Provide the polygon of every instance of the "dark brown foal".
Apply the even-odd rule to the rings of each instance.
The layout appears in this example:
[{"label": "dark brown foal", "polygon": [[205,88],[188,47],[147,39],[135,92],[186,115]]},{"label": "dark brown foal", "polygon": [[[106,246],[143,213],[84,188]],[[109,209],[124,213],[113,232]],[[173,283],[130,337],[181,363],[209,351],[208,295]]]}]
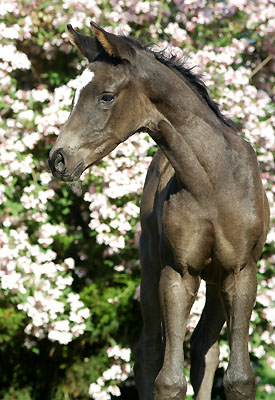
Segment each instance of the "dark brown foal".
[{"label": "dark brown foal", "polygon": [[256,156],[250,145],[233,131],[230,122],[223,117],[215,103],[211,100],[203,83],[183,65],[176,64],[132,39],[108,33],[93,23],[92,30],[95,38],[79,35],[69,24],[68,31],[71,40],[90,62],[82,75],[75,95],[71,114],[50,152],[49,164],[55,177],[68,181],[77,180],[84,170],[109,153],[120,143],[136,132],[147,131],[159,146],[148,171],[141,206],[141,219],[142,231],[140,245],[141,273],[141,305],[144,324],[136,355],[135,378],[141,400],[184,400],[187,386],[183,370],[183,345],[188,317],[202,278],[207,282],[206,304],[191,341],[191,380],[197,399],[210,400],[213,381],[219,355],[218,336],[226,319],[230,349],[229,365],[224,378],[226,400],[253,400],[255,396],[255,384],[248,353],[248,334],[250,318],[256,294],[256,264],[265,241],[269,220],[268,205],[261,181]]}]

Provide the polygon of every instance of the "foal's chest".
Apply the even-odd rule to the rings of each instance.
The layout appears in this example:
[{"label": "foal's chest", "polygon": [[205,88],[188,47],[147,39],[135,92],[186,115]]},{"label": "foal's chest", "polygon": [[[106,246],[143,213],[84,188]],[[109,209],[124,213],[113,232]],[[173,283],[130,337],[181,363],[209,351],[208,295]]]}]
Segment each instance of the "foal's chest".
[{"label": "foal's chest", "polygon": [[214,238],[213,226],[208,216],[208,212],[203,209],[192,197],[190,193],[176,193],[169,196],[169,198],[163,202],[162,214],[161,216],[162,226],[161,233],[163,241],[168,251],[173,254],[174,261],[178,268],[189,268],[195,273],[199,273],[202,268],[207,264],[211,255]]},{"label": "foal's chest", "polygon": [[226,211],[226,205],[223,206],[224,212],[219,212],[219,208],[206,199],[204,203],[200,203],[194,199],[190,193],[179,192],[169,196],[163,203],[161,216],[161,236],[168,253],[173,255],[174,262],[183,268],[188,268],[193,274],[200,274],[209,275],[210,280],[215,279],[216,273],[216,269],[229,272],[238,271],[246,264],[248,260],[258,234],[251,227],[253,226],[244,217],[240,209]]}]

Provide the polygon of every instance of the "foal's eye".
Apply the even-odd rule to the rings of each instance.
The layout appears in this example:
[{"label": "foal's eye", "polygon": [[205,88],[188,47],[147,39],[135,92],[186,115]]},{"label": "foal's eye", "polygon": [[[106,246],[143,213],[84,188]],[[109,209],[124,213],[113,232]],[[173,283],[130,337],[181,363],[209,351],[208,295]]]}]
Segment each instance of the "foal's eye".
[{"label": "foal's eye", "polygon": [[115,97],[114,95],[110,94],[106,94],[108,93],[104,94],[103,94],[100,100],[102,104],[103,103],[110,103],[114,101]]}]

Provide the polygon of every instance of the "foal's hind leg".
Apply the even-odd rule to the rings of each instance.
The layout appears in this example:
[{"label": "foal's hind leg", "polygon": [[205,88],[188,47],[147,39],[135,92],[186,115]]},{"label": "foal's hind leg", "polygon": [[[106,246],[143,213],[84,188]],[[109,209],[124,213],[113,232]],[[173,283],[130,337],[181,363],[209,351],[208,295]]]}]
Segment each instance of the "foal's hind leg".
[{"label": "foal's hind leg", "polygon": [[148,234],[143,232],[140,241],[141,280],[141,305],[143,320],[143,329],[136,351],[136,360],[134,369],[136,385],[139,393],[139,400],[153,400],[153,391],[155,379],[161,367],[163,360],[163,350],[161,326],[161,316],[159,300],[159,287],[160,271],[159,258],[157,253],[158,245],[155,238]]},{"label": "foal's hind leg", "polygon": [[223,287],[222,296],[226,313],[227,325],[230,348],[230,355],[228,367],[225,373],[224,380],[224,387],[227,400],[251,400],[255,399],[255,379],[250,362],[248,348],[248,343],[249,325],[252,309],[255,301],[257,284],[256,269],[256,263],[252,261],[236,274],[232,273],[223,281]]},{"label": "foal's hind leg", "polygon": [[166,266],[161,272],[160,287],[160,296],[161,306],[164,323],[166,340],[164,361],[162,369],[158,375],[155,383],[154,400],[185,400],[187,385],[183,370],[184,365],[183,342],[185,335],[187,322],[193,302],[196,296],[200,281],[199,276],[191,276],[188,271],[181,274],[170,266]]},{"label": "foal's hind leg", "polygon": [[191,374],[190,372],[191,381],[195,394],[197,400],[211,400],[211,393],[215,372],[219,362],[219,352],[218,339],[220,331],[225,321],[223,306],[216,286],[207,284],[206,287],[206,303],[200,320],[191,338]]}]

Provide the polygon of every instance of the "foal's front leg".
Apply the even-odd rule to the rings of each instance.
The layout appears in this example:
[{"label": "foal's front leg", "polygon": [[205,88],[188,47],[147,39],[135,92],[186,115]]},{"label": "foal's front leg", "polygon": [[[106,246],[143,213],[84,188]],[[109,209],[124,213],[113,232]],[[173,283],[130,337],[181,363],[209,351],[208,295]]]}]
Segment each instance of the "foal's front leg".
[{"label": "foal's front leg", "polygon": [[161,325],[161,313],[159,301],[159,291],[160,269],[158,253],[158,243],[155,237],[149,235],[145,232],[142,232],[140,242],[141,280],[141,305],[143,320],[143,327],[141,336],[136,351],[136,360],[134,370],[136,384],[138,391],[140,400],[153,400],[153,394],[154,382],[163,362],[163,349]]},{"label": "foal's front leg", "polygon": [[185,400],[187,385],[183,369],[184,365],[183,342],[185,335],[187,322],[191,308],[196,296],[201,278],[192,276],[186,270],[182,275],[171,266],[167,266],[161,271],[160,286],[160,300],[163,319],[165,330],[166,343],[165,350],[164,362],[155,382],[154,400]]},{"label": "foal's front leg", "polygon": [[248,346],[249,325],[251,314],[255,301],[257,284],[256,267],[256,263],[251,260],[241,271],[236,274],[232,273],[224,280],[223,285],[222,296],[226,313],[228,336],[229,336],[230,352],[229,364],[224,377],[224,387],[227,400],[251,400],[255,399],[255,378],[251,366],[249,357]]}]

